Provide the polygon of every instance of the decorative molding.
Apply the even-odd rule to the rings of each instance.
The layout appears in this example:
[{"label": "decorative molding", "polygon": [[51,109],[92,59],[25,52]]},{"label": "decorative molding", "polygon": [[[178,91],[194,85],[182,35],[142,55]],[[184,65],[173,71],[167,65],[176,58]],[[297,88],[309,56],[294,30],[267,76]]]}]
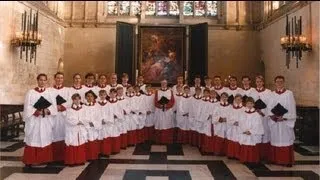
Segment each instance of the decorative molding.
[{"label": "decorative molding", "polygon": [[290,2],[289,4],[284,5],[278,9],[273,11],[272,14],[268,17],[262,19],[266,19],[264,21],[258,24],[254,25],[255,27],[254,29],[259,31],[271,25],[286,16],[286,14],[291,14],[299,10],[307,5],[311,4],[314,1],[298,1],[294,2]]}]

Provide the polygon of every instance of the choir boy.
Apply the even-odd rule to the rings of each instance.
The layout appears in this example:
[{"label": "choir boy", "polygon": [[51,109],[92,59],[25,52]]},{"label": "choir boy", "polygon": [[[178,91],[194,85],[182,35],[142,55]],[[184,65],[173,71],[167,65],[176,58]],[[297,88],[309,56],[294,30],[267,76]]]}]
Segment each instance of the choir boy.
[{"label": "choir boy", "polygon": [[[271,156],[270,151],[271,146],[270,143],[270,128],[268,124],[269,119],[268,114],[268,109],[267,105],[268,105],[272,95],[272,92],[264,87],[264,80],[263,76],[257,76],[255,80],[256,80],[256,90],[258,94],[258,99],[256,102],[257,105],[255,107],[257,111],[262,117],[264,129],[264,133],[262,137],[262,143],[258,144],[260,153],[260,156],[261,160],[265,160],[268,161]],[[262,106],[260,107],[257,106],[259,101],[261,101]]]},{"label": "choir boy", "polygon": [[[84,103],[85,101],[85,94],[83,86],[81,83],[82,81],[81,75],[78,73],[77,73],[73,75],[73,84],[71,88],[69,88],[69,94],[72,95],[77,93],[80,94],[81,98],[81,103]],[[71,97],[68,100],[70,105],[72,102],[72,101]]]},{"label": "choir boy", "polygon": [[195,82],[194,87],[191,87],[190,91],[191,89],[191,95],[194,95],[195,93],[195,88],[199,87],[200,89],[201,87],[201,93],[203,89],[203,87],[201,85],[201,79],[200,75],[196,75],[194,79],[194,84]]},{"label": "choir boy", "polygon": [[107,94],[106,90],[101,89],[98,93],[99,97],[97,101],[97,104],[99,112],[98,118],[102,119],[101,120],[101,129],[99,130],[98,139],[100,141],[101,149],[100,148],[102,155],[103,155],[107,156],[111,154],[111,147],[112,143],[111,139],[112,135],[117,134],[117,129],[115,126],[110,108],[110,106],[107,100]]},{"label": "choir boy", "polygon": [[210,94],[210,90],[209,88],[205,88],[203,91],[202,105],[201,106],[202,110],[201,115],[198,120],[198,124],[199,124],[198,128],[200,149],[203,152],[208,152],[210,148],[209,145],[210,145],[210,141],[212,134],[212,110],[212,106]]},{"label": "choir boy", "polygon": [[56,161],[63,161],[64,159],[64,153],[65,143],[64,141],[65,135],[66,111],[66,110],[69,106],[68,101],[70,97],[69,93],[70,91],[69,89],[63,86],[64,78],[64,74],[60,72],[59,72],[54,75],[54,77],[55,85],[51,88],[50,89],[54,96],[56,100],[57,106],[57,114],[53,118],[53,160]]},{"label": "choir boy", "polygon": [[243,76],[242,79],[242,83],[243,87],[240,92],[241,96],[242,95],[244,102],[246,97],[252,97],[256,102],[258,99],[258,95],[257,91],[253,88],[251,86],[251,80],[249,76]]},{"label": "choir boy", "polygon": [[294,127],[296,119],[296,103],[292,91],[285,89],[284,84],[286,79],[282,76],[278,76],[274,78],[276,90],[272,92],[271,101],[269,107],[269,113],[271,120],[269,120],[269,124],[271,133],[271,151],[272,155],[271,156],[271,162],[277,164],[289,166],[289,167],[293,165],[294,161],[294,154],[293,145],[295,137],[294,132]]},{"label": "choir boy", "polygon": [[107,76],[104,74],[100,74],[98,78],[98,84],[95,88],[95,89],[94,93],[97,95],[98,95],[100,90],[104,90],[107,91]]},{"label": "choir boy", "polygon": [[243,116],[242,115],[239,124],[240,130],[241,130],[239,135],[240,151],[239,158],[240,162],[245,163],[258,163],[260,159],[259,154],[259,150],[257,145],[260,141],[261,142],[262,135],[264,132],[262,122],[262,118],[260,114],[258,113],[254,107],[255,102],[253,98],[252,97],[248,97],[245,103],[246,105],[245,112]]},{"label": "choir boy", "polygon": [[122,82],[121,84],[123,88],[124,93],[126,93],[126,88],[131,84],[128,83],[129,79],[129,75],[127,73],[123,73],[121,78]]},{"label": "choir boy", "polygon": [[172,90],[175,95],[177,92],[177,88],[176,90],[177,86],[179,86],[183,87],[184,85],[184,77],[180,75],[180,76],[177,77],[177,84],[172,87]]},{"label": "choir boy", "polygon": [[199,144],[199,135],[197,127],[197,122],[201,115],[202,106],[202,90],[200,87],[196,87],[195,89],[195,93],[190,103],[189,110],[189,125],[190,129],[189,142],[192,146],[198,146]]},{"label": "choir boy", "polygon": [[177,109],[176,118],[178,130],[177,133],[177,143],[180,143],[185,144],[189,142],[189,130],[188,121],[190,101],[192,99],[190,93],[190,87],[188,86],[184,86],[184,92],[180,100],[177,104]]},{"label": "choir boy", "polygon": [[127,89],[126,95],[125,97],[127,101],[127,107],[126,109],[127,113],[126,120],[128,124],[128,145],[135,145],[137,142],[137,127],[139,122],[138,121],[138,116],[137,112],[139,108],[135,103],[136,97],[135,99],[135,94],[134,87],[132,86],[128,86]]},{"label": "choir boy", "polygon": [[226,151],[226,142],[225,144],[226,139],[227,121],[229,121],[231,108],[228,102],[228,95],[225,91],[221,94],[219,106],[218,104],[217,109],[217,110],[215,114],[213,115],[212,119],[214,126],[214,148],[213,150],[216,155],[224,155]]},{"label": "choir boy", "polygon": [[100,152],[100,146],[98,138],[99,132],[101,128],[102,122],[101,118],[99,118],[100,114],[98,113],[100,112],[98,107],[95,102],[97,97],[92,90],[90,90],[85,93],[86,101],[86,102],[83,107],[84,109],[84,120],[88,133],[88,140],[86,152],[86,158],[89,162],[90,161],[97,159]]},{"label": "choir boy", "polygon": [[241,87],[240,89],[237,85],[237,78],[235,76],[231,76],[229,79],[229,86],[225,92],[229,95],[228,99],[228,103],[231,104],[233,103],[234,97],[237,94],[241,94]]},{"label": "choir boy", "polygon": [[112,154],[119,153],[121,149],[123,138],[121,138],[121,133],[123,133],[122,128],[118,128],[122,126],[121,123],[122,122],[123,122],[124,117],[123,110],[117,98],[117,90],[113,88],[112,88],[109,93],[109,102],[111,115],[110,117],[115,127],[113,130],[114,133],[111,134],[111,145],[112,149],[111,150]]},{"label": "choir boy", "polygon": [[71,96],[71,97],[73,101],[71,106],[72,107],[67,109],[66,116],[65,140],[65,144],[66,144],[64,160],[65,164],[70,166],[77,165],[83,165],[86,161],[86,144],[88,140],[88,136],[87,131],[85,127],[84,116],[84,111],[81,104],[81,98],[80,94],[76,93]]},{"label": "choir boy", "polygon": [[154,140],[154,113],[155,109],[154,104],[154,93],[153,93],[151,88],[152,88],[150,84],[147,84],[146,86],[145,101],[145,105],[147,116],[146,114],[145,129],[145,139],[148,140]]},{"label": "choir boy", "polygon": [[145,137],[144,133],[145,129],[144,129],[146,118],[146,112],[145,101],[144,94],[141,94],[140,91],[140,87],[136,85],[134,88],[135,92],[135,98],[134,102],[136,109],[137,107],[137,112],[136,112],[138,119],[137,130],[137,143],[141,143],[145,141]]},{"label": "choir boy", "polygon": [[[183,94],[183,85],[180,85],[175,87],[176,91],[176,93],[174,93],[175,103],[174,108],[173,106],[174,114],[174,127],[177,128],[177,108],[179,107],[177,107],[180,101]],[[176,128],[175,132],[177,130]]]},{"label": "choir boy", "polygon": [[52,147],[52,142],[53,136],[52,127],[53,129],[52,122],[53,118],[57,113],[56,99],[50,91],[46,89],[47,79],[47,74],[39,74],[37,77],[37,82],[38,86],[34,89],[28,91],[25,98],[24,106],[23,119],[25,122],[25,136],[24,140],[25,144],[24,152],[22,160],[24,164],[28,166],[51,162],[53,160]]},{"label": "choir boy", "polygon": [[230,111],[230,116],[229,121],[227,121],[228,126],[227,129],[227,143],[226,156],[229,158],[239,158],[240,149],[239,138],[239,134],[241,134],[242,133],[239,126],[239,122],[244,114],[245,107],[243,105],[242,100],[242,96],[239,94],[237,94],[234,99],[234,102]]},{"label": "choir boy", "polygon": [[138,85],[142,93],[142,94],[146,92],[146,84],[144,82],[144,77],[141,75],[139,75],[137,79],[137,84],[135,85]]},{"label": "choir boy", "polygon": [[[121,86],[116,89],[117,93],[117,102],[119,105],[120,110],[122,114],[122,118],[118,118],[117,121],[117,122],[121,128],[120,127],[121,135],[121,148],[124,149],[128,146],[128,122],[126,117],[124,116],[127,116],[128,101],[124,96],[124,87],[121,87]],[[132,85],[128,85],[127,87],[131,86]]]},{"label": "choir boy", "polygon": [[214,76],[213,81],[214,79],[214,89],[217,93],[218,94],[217,98],[219,101],[220,95],[224,92],[226,92],[227,88],[224,87],[222,83],[221,76]]},{"label": "choir boy", "polygon": [[154,101],[156,109],[155,110],[154,116],[155,120],[155,130],[156,140],[155,138],[156,143],[165,144],[169,144],[173,143],[173,136],[174,128],[173,124],[174,112],[172,108],[173,108],[175,101],[173,93],[167,86],[167,80],[162,80],[161,83],[161,87],[160,89],[156,91],[155,96],[155,101]]},{"label": "choir boy", "polygon": [[217,93],[213,88],[210,92],[210,98],[209,102],[210,102],[209,106],[206,106],[206,109],[208,109],[204,112],[207,112],[209,116],[210,124],[207,126],[210,126],[210,130],[211,134],[210,136],[205,136],[205,137],[202,144],[202,149],[201,147],[202,152],[209,153],[213,153],[214,147],[214,125],[212,121],[215,116],[217,112],[217,108],[219,104],[218,98],[218,94]]}]

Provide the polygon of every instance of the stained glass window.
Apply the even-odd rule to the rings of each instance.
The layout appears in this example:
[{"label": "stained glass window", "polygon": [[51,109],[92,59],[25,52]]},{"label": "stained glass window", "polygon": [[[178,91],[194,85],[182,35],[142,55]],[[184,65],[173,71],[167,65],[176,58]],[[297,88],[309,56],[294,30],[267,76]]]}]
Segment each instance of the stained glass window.
[{"label": "stained glass window", "polygon": [[217,1],[207,1],[207,15],[210,16],[216,16],[217,14]]},{"label": "stained glass window", "polygon": [[169,15],[175,15],[173,16],[179,15],[179,1],[170,1],[169,6]]},{"label": "stained glass window", "polygon": [[107,4],[107,11],[108,15],[118,15],[117,1],[108,1]]},{"label": "stained glass window", "polygon": [[205,14],[206,5],[206,1],[194,1],[195,5],[195,16],[204,16]]},{"label": "stained glass window", "polygon": [[157,15],[167,15],[167,8],[168,10],[167,5],[167,1],[157,1]]},{"label": "stained glass window", "polygon": [[147,1],[146,4],[146,10],[145,14],[148,15],[155,15],[155,9],[156,11],[155,6],[155,1]]},{"label": "stained glass window", "polygon": [[184,10],[183,15],[188,16],[192,16],[193,14],[193,1],[184,1],[184,5],[183,10]]},{"label": "stained glass window", "polygon": [[120,15],[129,15],[130,13],[130,1],[119,1],[120,6],[119,13],[120,11]]},{"label": "stained glass window", "polygon": [[141,12],[141,5],[140,1],[131,1],[132,14],[135,15],[139,15]]}]

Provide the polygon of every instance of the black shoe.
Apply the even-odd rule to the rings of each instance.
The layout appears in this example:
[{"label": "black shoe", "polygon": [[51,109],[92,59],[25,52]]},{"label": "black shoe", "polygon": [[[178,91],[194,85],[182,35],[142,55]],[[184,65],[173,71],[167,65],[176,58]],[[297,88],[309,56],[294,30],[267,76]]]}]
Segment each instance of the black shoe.
[{"label": "black shoe", "polygon": [[287,167],[292,167],[293,165],[292,164],[288,164],[288,165],[285,166]]}]

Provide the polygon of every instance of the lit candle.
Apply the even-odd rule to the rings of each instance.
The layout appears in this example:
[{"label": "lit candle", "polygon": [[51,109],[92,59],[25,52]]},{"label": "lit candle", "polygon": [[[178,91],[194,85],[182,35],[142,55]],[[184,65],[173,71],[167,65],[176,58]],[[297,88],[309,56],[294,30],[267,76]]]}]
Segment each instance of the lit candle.
[{"label": "lit candle", "polygon": [[186,82],[187,80],[187,71],[185,71],[185,76],[184,74],[185,80]]}]

